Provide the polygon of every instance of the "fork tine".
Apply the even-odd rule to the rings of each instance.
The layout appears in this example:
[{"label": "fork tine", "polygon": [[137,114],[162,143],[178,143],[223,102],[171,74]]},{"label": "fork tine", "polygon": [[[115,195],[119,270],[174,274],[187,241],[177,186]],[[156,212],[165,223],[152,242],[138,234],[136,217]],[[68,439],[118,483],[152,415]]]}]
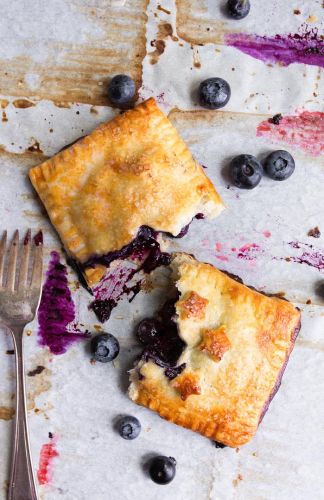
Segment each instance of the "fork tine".
[{"label": "fork tine", "polygon": [[3,285],[3,275],[5,258],[6,250],[7,237],[7,233],[6,229],[3,233],[0,245],[0,289]]},{"label": "fork tine", "polygon": [[18,290],[23,290],[26,286],[28,278],[29,260],[30,256],[31,242],[31,229],[28,229],[27,233],[26,233],[21,251],[22,252],[21,256],[21,260],[19,272]]},{"label": "fork tine", "polygon": [[42,283],[43,267],[43,245],[42,241],[40,242],[35,242],[34,247],[34,259],[32,275],[31,287],[35,289],[39,289],[40,288]]},{"label": "fork tine", "polygon": [[19,238],[19,234],[18,230],[16,230],[13,237],[9,250],[9,255],[8,272],[7,277],[6,288],[12,290],[10,291],[14,291],[15,286],[16,268],[17,259],[18,251]]}]

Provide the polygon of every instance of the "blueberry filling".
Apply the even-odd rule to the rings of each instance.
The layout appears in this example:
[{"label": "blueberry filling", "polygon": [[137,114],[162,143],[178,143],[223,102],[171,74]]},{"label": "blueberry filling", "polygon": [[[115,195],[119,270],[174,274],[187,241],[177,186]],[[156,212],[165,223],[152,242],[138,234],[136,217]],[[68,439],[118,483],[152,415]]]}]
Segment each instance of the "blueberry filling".
[{"label": "blueberry filling", "polygon": [[176,322],[176,315],[175,304],[179,297],[167,301],[154,319],[148,318],[141,321],[137,328],[137,336],[141,343],[145,345],[142,355],[142,359],[146,362],[150,360],[165,369],[164,373],[169,379],[173,379],[183,371],[186,365],[185,363],[177,366],[178,360],[184,349],[185,343],[179,338]]},{"label": "blueberry filling", "polygon": [[[141,280],[131,287],[127,284],[138,272],[143,271],[148,274],[160,266],[169,266],[171,259],[171,255],[166,252],[162,252],[157,238],[160,231],[156,231],[148,226],[141,226],[135,238],[120,250],[113,251],[106,254],[92,257],[81,266],[81,265],[74,261],[69,263],[76,271],[83,286],[95,296],[95,300],[91,303],[90,307],[95,313],[100,322],[104,322],[108,320],[113,309],[123,294],[127,295],[132,294],[129,300],[133,300],[136,295],[140,290],[141,286]],[[126,259],[135,260],[140,262],[139,267],[135,269],[116,280],[112,273],[111,279],[115,282],[109,295],[105,294],[103,296],[100,290],[90,290],[83,275],[84,268],[95,267],[96,263],[108,267],[114,260],[124,260]],[[175,236],[166,232],[164,233],[173,238],[182,238],[188,231],[190,223]],[[203,219],[205,214],[199,213],[193,218],[199,219]]]},{"label": "blueberry filling", "polygon": [[[135,238],[128,244],[123,247],[119,250],[113,251],[103,255],[95,256],[91,257],[83,264],[83,268],[94,267],[97,263],[108,267],[114,260],[127,258],[143,260],[141,268],[144,272],[149,272],[162,265],[168,265],[170,262],[170,254],[161,251],[159,242],[157,240],[158,235],[162,231],[157,231],[147,226],[141,226]],[[175,236],[168,232],[164,233],[173,238],[181,238],[187,234],[191,221],[188,225],[184,226],[178,235]],[[199,213],[194,218],[199,219],[203,219],[205,214]]]},{"label": "blueberry filling", "polygon": [[[165,265],[164,260],[170,262],[169,258],[169,254],[160,251],[160,245],[156,239],[159,233],[147,226],[141,226],[136,237],[130,243],[126,245],[120,250],[113,251],[103,255],[92,257],[85,262],[83,268],[94,267],[97,263],[108,267],[114,260],[130,258],[135,259],[144,260],[143,264],[141,268],[146,272],[149,272],[160,265]],[[149,262],[146,264],[147,259]],[[164,264],[160,264],[161,261]]]}]

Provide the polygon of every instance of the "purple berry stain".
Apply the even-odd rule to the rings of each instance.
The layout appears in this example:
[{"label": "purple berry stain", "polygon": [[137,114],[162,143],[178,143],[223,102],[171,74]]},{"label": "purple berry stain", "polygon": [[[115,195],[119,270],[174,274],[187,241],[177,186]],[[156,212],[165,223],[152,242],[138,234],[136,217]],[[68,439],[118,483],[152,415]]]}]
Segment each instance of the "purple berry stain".
[{"label": "purple berry stain", "polygon": [[69,287],[68,288],[67,270],[66,266],[60,263],[60,257],[58,252],[52,251],[45,282],[43,287],[42,296],[38,312],[39,331],[38,332],[39,343],[41,346],[48,347],[53,354],[62,354],[66,352],[69,346],[76,342],[88,338],[73,323],[75,319],[75,307]]},{"label": "purple berry stain", "polygon": [[291,248],[297,249],[301,249],[301,256],[290,256],[289,259],[290,262],[293,262],[306,265],[314,268],[321,272],[324,272],[324,253],[319,249],[314,248],[314,246],[310,244],[295,241],[291,241],[289,244]]},{"label": "purple berry stain", "polygon": [[317,28],[311,28],[306,25],[302,25],[298,33],[288,34],[277,34],[273,36],[262,36],[253,34],[235,33],[228,34],[225,39],[227,45],[234,47],[242,52],[266,63],[279,63],[285,66],[288,66],[293,63],[300,63],[324,67],[324,42]]}]

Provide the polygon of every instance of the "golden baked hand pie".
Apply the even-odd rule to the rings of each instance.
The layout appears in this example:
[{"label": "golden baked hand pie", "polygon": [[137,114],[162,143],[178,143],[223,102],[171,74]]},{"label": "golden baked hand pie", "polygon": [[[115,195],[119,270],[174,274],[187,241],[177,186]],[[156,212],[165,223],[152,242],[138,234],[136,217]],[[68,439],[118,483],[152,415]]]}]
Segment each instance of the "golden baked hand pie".
[{"label": "golden baked hand pie", "polygon": [[178,291],[177,296],[166,303],[156,320],[143,320],[138,327],[137,336],[146,345],[138,365],[131,372],[130,396],[133,401],[156,411],[163,417],[184,427],[197,431],[214,440],[232,447],[243,445],[253,437],[263,416],[280,385],[281,379],[300,327],[300,312],[290,303],[279,298],[266,296],[251,289],[210,265],[199,262],[185,254],[177,254],[171,264],[172,276]]},{"label": "golden baked hand pie", "polygon": [[31,169],[30,178],[63,242],[68,254],[79,263],[85,271],[88,284],[93,285],[102,277],[106,267],[113,260],[130,256],[134,252],[142,255],[144,245],[136,245],[138,236],[142,243],[145,238],[156,240],[156,232],[165,232],[175,236],[179,235],[195,216],[215,218],[224,208],[222,201],[201,167],[193,158],[187,147],[165,115],[158,108],[152,98],[133,109],[117,116],[109,122],[100,126],[89,135],[42,164]]}]

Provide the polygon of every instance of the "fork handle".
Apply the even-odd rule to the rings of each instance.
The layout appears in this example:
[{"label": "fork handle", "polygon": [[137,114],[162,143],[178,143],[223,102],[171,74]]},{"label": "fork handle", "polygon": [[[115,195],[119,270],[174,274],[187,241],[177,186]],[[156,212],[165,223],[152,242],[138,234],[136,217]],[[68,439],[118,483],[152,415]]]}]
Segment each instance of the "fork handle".
[{"label": "fork handle", "polygon": [[11,469],[8,496],[8,500],[38,500],[30,453],[26,407],[25,384],[23,353],[23,326],[18,326],[12,328],[16,361],[16,408],[13,440]]}]

